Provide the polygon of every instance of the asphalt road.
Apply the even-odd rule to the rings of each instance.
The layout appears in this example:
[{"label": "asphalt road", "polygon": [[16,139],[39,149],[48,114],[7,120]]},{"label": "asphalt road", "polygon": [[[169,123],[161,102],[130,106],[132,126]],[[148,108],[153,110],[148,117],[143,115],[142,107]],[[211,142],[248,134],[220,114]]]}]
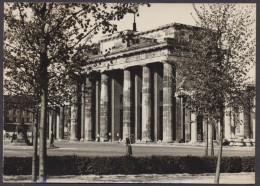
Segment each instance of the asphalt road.
[{"label": "asphalt road", "polygon": [[[47,155],[52,156],[76,155],[83,156],[124,156],[126,153],[126,148],[123,143],[109,142],[99,143],[101,142],[72,142],[64,141],[66,142],[55,141],[54,145],[58,148],[47,148]],[[204,147],[200,145],[163,144],[150,143],[148,144],[133,144],[132,147],[133,152],[133,156],[143,156],[160,155],[183,156],[191,155],[192,156],[204,156]],[[4,141],[3,154],[5,156],[32,156],[33,149],[32,146],[14,146],[8,141]],[[223,156],[255,156],[255,147],[223,147]],[[215,148],[215,154],[216,156],[219,149]]]}]

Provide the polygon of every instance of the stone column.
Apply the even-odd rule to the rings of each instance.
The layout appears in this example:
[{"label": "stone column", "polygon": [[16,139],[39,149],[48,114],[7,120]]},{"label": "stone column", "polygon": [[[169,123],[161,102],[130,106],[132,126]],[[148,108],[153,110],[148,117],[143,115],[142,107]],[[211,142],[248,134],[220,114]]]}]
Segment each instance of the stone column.
[{"label": "stone column", "polygon": [[69,104],[66,109],[67,116],[66,114],[65,116],[66,120],[65,120],[67,124],[67,137],[66,135],[67,139],[70,139],[71,127],[71,104]]},{"label": "stone column", "polygon": [[143,66],[143,71],[142,90],[142,141],[143,141],[147,142],[152,141],[151,136],[151,96],[151,75],[150,68],[147,66]]},{"label": "stone column", "polygon": [[81,87],[81,137],[80,141],[84,141],[85,137],[85,83],[83,83]]},{"label": "stone column", "polygon": [[125,69],[124,72],[123,92],[123,140],[127,139],[126,138],[126,134],[128,134],[130,135],[131,115],[131,73],[129,69]]},{"label": "stone column", "polygon": [[136,71],[135,74],[135,141],[140,140],[141,140],[142,135],[140,134],[142,133],[141,128],[141,121],[140,116],[141,118],[140,109],[141,109],[140,106],[140,93],[141,87],[140,87],[142,83],[141,84],[141,79],[138,75],[138,72],[140,71]]},{"label": "stone column", "polygon": [[215,130],[216,128],[216,141],[218,141],[219,143],[220,137],[220,122],[219,119],[216,123]]},{"label": "stone column", "polygon": [[191,116],[191,142],[197,142],[197,119],[196,114],[192,113]]},{"label": "stone column", "polygon": [[92,94],[93,90],[92,84],[89,79],[90,78],[86,78],[86,88],[85,92],[84,109],[84,115],[85,113],[84,120],[84,136],[86,141],[91,141],[95,140],[93,138],[93,119],[92,115],[93,111],[93,103],[92,105],[93,96],[92,98],[93,92]]},{"label": "stone column", "polygon": [[255,112],[252,112],[251,114],[252,128],[252,139],[255,140],[255,136],[256,132],[254,131],[256,131],[255,120]]},{"label": "stone column", "polygon": [[248,105],[244,106],[244,117],[243,115],[244,119],[244,138],[249,138],[251,137],[250,132],[251,132],[250,121],[250,102],[248,102]]},{"label": "stone column", "polygon": [[53,129],[54,139],[58,138],[57,137],[57,129],[56,131],[57,127],[56,129],[57,125],[57,117],[56,119],[57,115],[55,108],[54,107],[52,121],[53,124],[52,131]]},{"label": "stone column", "polygon": [[231,109],[231,117],[230,115],[231,119],[231,124],[230,122],[231,126],[231,138],[234,138],[235,136],[236,125],[235,124],[235,113],[233,109]]},{"label": "stone column", "polygon": [[60,113],[58,108],[57,110],[57,106],[55,110],[56,110],[56,136],[57,134],[56,139],[59,139],[60,138],[59,134],[60,122]]},{"label": "stone column", "polygon": [[254,142],[255,140],[255,136],[256,132],[255,128],[256,130],[255,123],[256,116],[255,113],[256,100],[255,96],[252,101],[253,101],[253,108],[251,108],[250,113],[251,128],[252,129],[251,131],[252,135],[251,136]]},{"label": "stone column", "polygon": [[154,118],[153,116],[154,124],[154,140],[155,142],[158,141],[159,137],[159,98],[158,77],[159,76],[158,71],[158,65],[154,65],[153,67],[154,71],[154,79],[153,84],[154,84],[153,88],[154,86],[154,93],[153,97],[154,103]]},{"label": "stone column", "polygon": [[164,63],[163,66],[163,141],[166,142],[173,142],[173,121],[174,117],[173,112],[173,82],[174,74],[172,65],[167,63]]},{"label": "stone column", "polygon": [[95,94],[95,136],[97,141],[98,139],[98,135],[100,135],[100,83],[99,79],[96,80],[96,84],[95,87],[96,85],[95,91],[96,89]]},{"label": "stone column", "polygon": [[[213,123],[211,120],[208,125],[208,140],[209,144],[211,144],[213,137],[213,126],[214,128]],[[211,119],[212,119],[212,117],[208,118]]]},{"label": "stone column", "polygon": [[71,126],[70,137],[70,141],[77,141],[78,139],[77,133],[78,131],[78,99],[77,94],[75,94],[72,99],[71,102]]},{"label": "stone column", "polygon": [[100,104],[100,140],[101,142],[108,141],[108,78],[107,74],[103,73],[101,75],[101,87]]},{"label": "stone column", "polygon": [[207,114],[204,114],[203,119],[203,140],[207,146],[208,145],[207,141],[208,143],[208,132],[209,134],[208,127],[209,129],[208,122],[208,118]]},{"label": "stone column", "polygon": [[224,135],[225,139],[229,140],[231,137],[231,113],[230,108],[226,108],[225,110],[224,121],[224,129],[225,133]]},{"label": "stone column", "polygon": [[242,138],[244,138],[244,112],[243,108],[240,108],[239,111],[239,119],[240,129],[239,136]]},{"label": "stone column", "polygon": [[[115,94],[116,94],[115,91],[115,81],[116,81],[114,76],[112,76],[111,79],[111,137],[112,139],[110,140],[115,141],[116,139],[116,132],[117,134],[118,130],[116,130],[115,123],[118,121],[115,121],[116,106],[115,101],[116,101]],[[119,140],[118,138],[117,140]]]},{"label": "stone column", "polygon": [[176,101],[176,135],[175,133],[176,138],[175,140],[176,142],[180,142],[183,138],[183,133],[182,118],[182,103],[183,99],[182,101],[183,98],[181,97],[177,97],[177,96],[175,97]]},{"label": "stone column", "polygon": [[59,120],[60,118],[59,125],[59,138],[60,140],[64,139],[64,106],[60,106],[60,116]]},{"label": "stone column", "polygon": [[191,139],[191,116],[190,112],[188,108],[185,108],[185,142],[189,142]]},{"label": "stone column", "polygon": [[53,132],[53,117],[52,112],[54,112],[50,109],[48,110],[49,118],[49,140],[51,136],[51,132]]}]

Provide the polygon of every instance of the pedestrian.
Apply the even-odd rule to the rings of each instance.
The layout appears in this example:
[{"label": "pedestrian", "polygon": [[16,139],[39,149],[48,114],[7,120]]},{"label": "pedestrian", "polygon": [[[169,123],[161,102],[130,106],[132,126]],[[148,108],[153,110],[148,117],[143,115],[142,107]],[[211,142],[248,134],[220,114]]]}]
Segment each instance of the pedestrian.
[{"label": "pedestrian", "polygon": [[16,139],[16,137],[15,130],[12,135],[11,143],[14,142],[12,141]]},{"label": "pedestrian", "polygon": [[131,139],[128,133],[126,136],[126,156],[132,156],[132,152]]},{"label": "pedestrian", "polygon": [[50,147],[54,147],[54,135],[52,131],[51,130],[50,141]]}]

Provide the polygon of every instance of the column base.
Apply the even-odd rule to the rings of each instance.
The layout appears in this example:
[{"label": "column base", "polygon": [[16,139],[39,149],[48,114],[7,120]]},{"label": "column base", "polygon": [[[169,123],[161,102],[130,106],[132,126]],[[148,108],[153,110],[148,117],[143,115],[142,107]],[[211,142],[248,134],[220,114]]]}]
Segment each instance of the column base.
[{"label": "column base", "polygon": [[176,143],[184,143],[184,140],[180,139],[177,139],[173,142]]},{"label": "column base", "polygon": [[96,141],[93,139],[89,139],[85,138],[84,141],[87,142],[92,141]]},{"label": "column base", "polygon": [[69,142],[72,142],[79,141],[79,139],[70,139]]},{"label": "column base", "polygon": [[104,138],[100,138],[100,142],[106,142],[110,140]]},{"label": "column base", "polygon": [[192,140],[187,143],[189,144],[199,144],[199,141],[192,141]]},{"label": "column base", "polygon": [[144,143],[153,142],[152,140],[148,138],[145,138],[140,141]]},{"label": "column base", "polygon": [[171,139],[163,139],[162,142],[165,143],[173,143],[173,140]]},{"label": "column base", "polygon": [[61,139],[57,139],[57,141],[67,141],[69,140]]},{"label": "column base", "polygon": [[81,137],[80,142],[84,142],[85,140],[86,139],[82,138]]}]

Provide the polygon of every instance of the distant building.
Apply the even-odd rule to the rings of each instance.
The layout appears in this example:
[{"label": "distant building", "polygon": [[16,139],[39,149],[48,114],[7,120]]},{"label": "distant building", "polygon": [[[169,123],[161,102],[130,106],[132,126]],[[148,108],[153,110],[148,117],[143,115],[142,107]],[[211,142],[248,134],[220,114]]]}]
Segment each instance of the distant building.
[{"label": "distant building", "polygon": [[21,124],[22,119],[24,119],[24,124],[28,126],[28,132],[32,132],[32,110],[31,108],[27,108],[24,106],[28,100],[28,95],[26,98],[21,96],[12,96],[4,95],[4,131],[7,133],[12,134],[15,130],[17,133],[17,126]]}]

